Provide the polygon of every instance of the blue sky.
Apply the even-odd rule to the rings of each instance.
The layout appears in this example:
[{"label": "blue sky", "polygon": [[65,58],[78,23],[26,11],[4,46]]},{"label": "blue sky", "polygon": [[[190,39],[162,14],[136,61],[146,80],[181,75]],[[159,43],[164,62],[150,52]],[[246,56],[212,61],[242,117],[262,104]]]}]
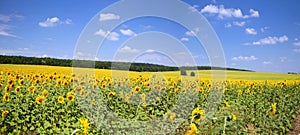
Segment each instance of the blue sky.
[{"label": "blue sky", "polygon": [[[300,3],[296,0],[284,1],[275,1],[247,0],[243,1],[233,0],[182,0],[190,6],[186,12],[198,12],[204,16],[210,24],[218,37],[223,49],[227,67],[248,69],[257,71],[276,72],[300,72],[300,11],[299,7]],[[105,8],[118,1],[116,0],[97,0],[85,1],[79,0],[69,1],[27,0],[29,1],[13,0],[2,0],[0,3],[0,54],[9,55],[17,55],[43,57],[65,58],[69,59],[74,58],[76,48],[77,42],[85,28],[89,24],[93,18],[97,18],[101,24],[112,23],[109,21],[121,20],[123,16],[115,13],[99,13]],[[198,65],[211,65],[211,60],[207,54],[205,49],[195,36],[195,33],[206,34],[201,32],[202,29],[189,30],[176,22],[162,18],[148,16],[129,20],[119,25],[111,31],[106,31],[102,29],[95,29],[94,34],[99,37],[106,37],[98,51],[95,60],[105,60],[147,62],[169,65],[176,65],[172,57],[192,59]],[[154,32],[151,34],[157,34],[158,40],[152,41],[144,39],[148,32]],[[177,49],[182,50],[186,49],[191,57],[187,57],[180,53],[175,51]],[[169,5],[165,5],[166,9],[159,12],[164,12],[168,10],[177,8]],[[163,52],[163,49],[155,51],[154,47],[159,48],[167,47],[168,53]],[[181,59],[187,63],[180,63],[179,65],[189,65],[188,60]],[[174,12],[174,16],[179,15]],[[129,8],[125,11],[130,12]],[[125,59],[131,57],[132,55],[132,59]],[[183,45],[183,48],[178,46]]]}]

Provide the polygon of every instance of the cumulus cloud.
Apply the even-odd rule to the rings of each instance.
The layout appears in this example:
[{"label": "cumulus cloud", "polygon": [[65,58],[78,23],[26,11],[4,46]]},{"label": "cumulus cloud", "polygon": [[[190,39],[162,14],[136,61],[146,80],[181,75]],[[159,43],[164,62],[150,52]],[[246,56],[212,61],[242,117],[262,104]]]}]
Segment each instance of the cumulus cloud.
[{"label": "cumulus cloud", "polygon": [[200,12],[202,13],[217,14],[219,18],[223,19],[224,18],[229,18],[233,17],[238,18],[246,18],[259,17],[259,12],[253,9],[251,9],[249,10],[249,14],[247,15],[243,15],[242,11],[240,10],[242,9],[236,8],[238,9],[232,8],[225,8],[224,5],[220,5],[218,6],[210,4],[211,5],[206,5]]},{"label": "cumulus cloud", "polygon": [[0,35],[3,36],[13,37],[17,37],[17,36],[9,32],[10,29],[11,31],[11,26],[4,24],[0,24]]},{"label": "cumulus cloud", "polygon": [[38,26],[45,27],[53,27],[63,24],[71,24],[72,22],[72,20],[70,19],[66,19],[65,21],[61,21],[58,17],[51,17],[53,18],[48,18],[44,21],[37,23],[40,25]]},{"label": "cumulus cloud", "polygon": [[260,29],[262,33],[263,32],[266,32],[267,29],[269,29],[269,27],[264,27]]},{"label": "cumulus cloud", "polygon": [[256,35],[257,33],[255,29],[253,28],[246,28],[245,31],[247,34]]},{"label": "cumulus cloud", "polygon": [[94,35],[97,35],[108,39],[109,40],[115,41],[119,40],[119,34],[115,32],[106,31],[104,30],[100,29],[94,33],[96,34]]},{"label": "cumulus cloud", "polygon": [[125,30],[124,29],[120,29],[120,31],[123,35],[130,36],[136,36],[136,33],[129,29]]},{"label": "cumulus cloud", "polygon": [[189,38],[187,38],[183,37],[182,39],[181,37],[181,41],[187,41],[185,42],[189,41]]},{"label": "cumulus cloud", "polygon": [[268,61],[264,61],[263,64],[265,65],[269,65],[273,63],[269,61]]},{"label": "cumulus cloud", "polygon": [[233,57],[232,60],[235,61],[251,61],[259,59],[258,58],[254,56],[240,56],[236,57]]},{"label": "cumulus cloud", "polygon": [[190,6],[188,9],[193,12],[196,12],[198,7],[200,6],[197,5],[192,5],[194,6]]},{"label": "cumulus cloud", "polygon": [[274,37],[276,36],[272,37],[270,36],[259,40],[252,43],[254,45],[264,45],[273,44],[282,43],[288,41],[288,37],[285,35],[280,37]]},{"label": "cumulus cloud", "polygon": [[225,28],[229,28],[233,26],[229,23],[226,23],[225,26]]},{"label": "cumulus cloud", "polygon": [[188,36],[195,36],[196,35],[194,31],[187,31],[185,34]]},{"label": "cumulus cloud", "polygon": [[296,42],[294,42],[293,45],[298,46],[300,46],[300,41]]},{"label": "cumulus cloud", "polygon": [[107,37],[108,40],[116,41],[119,40],[119,34],[115,32],[110,32]]},{"label": "cumulus cloud", "polygon": [[288,58],[286,57],[279,57],[281,63],[282,62],[286,62],[284,61]]},{"label": "cumulus cloud", "polygon": [[233,25],[242,27],[243,26],[247,23],[244,21],[239,22],[235,21],[234,20]]},{"label": "cumulus cloud", "polygon": [[294,52],[299,53],[300,53],[300,49],[293,49]]},{"label": "cumulus cloud", "polygon": [[126,46],[122,47],[119,51],[119,52],[124,53],[136,53],[140,51],[137,49],[132,48],[128,46]]},{"label": "cumulus cloud", "polygon": [[99,17],[99,21],[116,20],[119,20],[120,18],[120,16],[112,13],[102,13],[104,14],[100,14]]}]

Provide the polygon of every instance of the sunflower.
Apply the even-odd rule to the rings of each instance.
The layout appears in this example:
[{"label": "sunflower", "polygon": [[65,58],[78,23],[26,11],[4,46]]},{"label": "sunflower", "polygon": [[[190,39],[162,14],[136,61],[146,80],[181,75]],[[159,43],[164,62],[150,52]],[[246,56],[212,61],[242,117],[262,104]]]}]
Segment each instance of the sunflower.
[{"label": "sunflower", "polygon": [[85,90],[83,89],[80,90],[80,95],[81,97],[84,96],[85,92]]},{"label": "sunflower", "polygon": [[6,110],[2,112],[2,118],[3,118],[10,112]]},{"label": "sunflower", "polygon": [[150,85],[150,83],[148,82],[144,82],[144,86],[149,87]]},{"label": "sunflower", "polygon": [[176,114],[175,113],[171,113],[169,119],[171,123],[173,123],[175,118],[176,118]]},{"label": "sunflower", "polygon": [[61,103],[65,102],[64,101],[64,97],[63,96],[59,96],[58,98],[58,102]]},{"label": "sunflower", "polygon": [[106,84],[102,84],[101,88],[102,86],[102,89],[106,89]]},{"label": "sunflower", "polygon": [[196,108],[192,111],[192,119],[193,119],[195,123],[197,123],[201,120],[205,119],[205,114],[204,110],[200,110],[198,107]]},{"label": "sunflower", "polygon": [[230,107],[229,103],[225,100],[223,100],[224,103],[226,107]]},{"label": "sunflower", "polygon": [[88,134],[89,123],[87,118],[80,118],[79,121],[83,128],[83,134],[86,135]]},{"label": "sunflower", "polygon": [[44,99],[44,97],[42,96],[37,96],[36,99],[36,103],[41,104],[43,103]]},{"label": "sunflower", "polygon": [[68,92],[67,95],[71,95],[76,96],[76,94],[75,93],[71,91],[72,92]]},{"label": "sunflower", "polygon": [[31,92],[32,92],[35,87],[34,86],[30,86],[29,88],[28,86],[28,91]]},{"label": "sunflower", "polygon": [[17,86],[15,89],[15,91],[18,95],[21,91],[21,86]]},{"label": "sunflower", "polygon": [[234,114],[232,114],[232,121],[236,121],[237,119],[236,115]]},{"label": "sunflower", "polygon": [[272,109],[269,113],[269,114],[274,115],[276,112],[276,104],[278,103],[273,103],[271,107],[272,107]]},{"label": "sunflower", "polygon": [[193,123],[190,124],[190,130],[184,135],[196,135],[197,131],[197,128],[195,124]]},{"label": "sunflower", "polygon": [[3,92],[8,93],[9,93],[10,89],[10,85],[5,86],[5,90],[4,88],[5,91]]},{"label": "sunflower", "polygon": [[109,92],[107,95],[107,97],[111,97],[115,95],[117,93],[115,92]]},{"label": "sunflower", "polygon": [[75,97],[75,95],[67,95],[67,100],[70,101],[74,101]]},{"label": "sunflower", "polygon": [[47,97],[48,97],[49,93],[48,91],[44,89],[42,92],[42,96]]},{"label": "sunflower", "polygon": [[141,90],[139,86],[134,86],[136,87],[132,90],[135,92],[139,92]]},{"label": "sunflower", "polygon": [[7,93],[6,92],[3,96],[3,101],[8,102],[9,102],[9,94]]}]

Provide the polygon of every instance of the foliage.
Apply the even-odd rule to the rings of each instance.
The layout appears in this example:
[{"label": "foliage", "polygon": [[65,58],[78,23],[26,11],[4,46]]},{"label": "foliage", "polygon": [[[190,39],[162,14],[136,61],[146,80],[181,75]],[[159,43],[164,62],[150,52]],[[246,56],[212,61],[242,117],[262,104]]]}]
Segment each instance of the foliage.
[{"label": "foliage", "polygon": [[195,76],[195,72],[191,72],[190,75],[191,76]]},{"label": "foliage", "polygon": [[[113,114],[126,120],[143,121],[148,121],[157,118],[167,117],[170,126],[177,121],[179,116],[176,112],[170,112],[174,105],[179,100],[177,96],[190,92],[197,97],[197,101],[189,114],[174,132],[169,134],[251,134],[287,134],[289,130],[293,129],[293,120],[296,118],[300,103],[299,80],[241,80],[229,79],[222,81],[213,81],[209,78],[198,78],[186,76],[179,77],[179,72],[171,74],[168,72],[164,73],[165,76],[153,75],[149,73],[132,72],[104,70],[96,70],[93,78],[87,75],[87,69],[78,68],[76,74],[71,68],[43,66],[0,65],[0,97],[2,97],[0,104],[0,111],[2,114],[0,122],[0,134],[70,134],[75,132],[82,134],[114,134],[117,132],[124,134],[127,130],[121,127],[125,125],[116,125],[121,130],[104,130],[107,125],[114,126],[113,123],[103,123],[99,125],[99,120],[103,115],[94,109],[98,107],[103,107]],[[211,115],[207,111],[211,106],[206,106],[208,101],[215,98],[214,92],[224,93],[220,100],[216,111]],[[124,77],[127,75],[129,79]]]}]

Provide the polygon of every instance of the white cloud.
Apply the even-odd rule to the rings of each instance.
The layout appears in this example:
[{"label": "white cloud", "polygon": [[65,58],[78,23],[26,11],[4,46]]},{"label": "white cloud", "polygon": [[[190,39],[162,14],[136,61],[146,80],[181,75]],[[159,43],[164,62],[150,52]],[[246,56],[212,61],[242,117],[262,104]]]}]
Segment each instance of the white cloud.
[{"label": "white cloud", "polygon": [[257,33],[255,29],[253,28],[246,28],[245,31],[247,34],[256,35]]},{"label": "white cloud", "polygon": [[13,20],[14,19],[23,19],[24,17],[20,15],[13,14],[9,15],[0,14],[0,21],[5,22],[5,23]]},{"label": "white cloud", "polygon": [[206,5],[202,10],[201,8],[201,13],[210,13],[217,14],[219,12],[219,8],[217,6],[213,5]]},{"label": "white cloud", "polygon": [[259,12],[254,10],[255,9],[250,9],[249,13],[250,11],[250,17],[259,17]]},{"label": "white cloud", "polygon": [[279,60],[280,58],[280,62],[286,62],[284,61],[288,58],[286,57],[280,57]]},{"label": "white cloud", "polygon": [[12,49],[8,49],[0,48],[0,54],[4,55],[8,54],[9,55],[13,55],[28,54],[29,52],[29,48],[22,48]]},{"label": "white cloud", "polygon": [[108,13],[104,14],[100,14],[99,17],[99,21],[115,20],[119,20],[120,18],[121,17],[117,15],[112,13]]},{"label": "white cloud", "polygon": [[273,44],[282,43],[286,41],[288,41],[288,37],[285,35],[280,37],[277,37],[273,36],[275,37],[270,37],[270,36],[259,40],[252,43],[254,45],[262,45]]},{"label": "white cloud", "polygon": [[115,41],[119,40],[119,34],[115,32],[111,32],[100,29],[94,33],[96,34],[94,35],[99,35],[100,36],[108,39],[109,40]]},{"label": "white cloud", "polygon": [[242,27],[243,26],[247,23],[245,21],[239,22],[235,21],[234,20],[233,25]]},{"label": "white cloud", "polygon": [[194,6],[190,6],[188,9],[193,12],[196,12],[198,7],[200,6],[197,5],[192,5]]},{"label": "white cloud", "polygon": [[249,12],[251,14],[247,15],[243,15],[242,11],[238,8],[237,9],[233,8],[225,8],[224,5],[220,5],[218,6],[210,4],[211,5],[206,5],[202,10],[201,8],[201,13],[217,14],[219,18],[223,19],[224,18],[228,18],[232,17],[239,18],[244,18],[259,17],[259,12],[254,10],[255,9],[250,9]]},{"label": "white cloud", "polygon": [[300,53],[300,49],[293,49],[294,52],[299,53]]},{"label": "white cloud", "polygon": [[135,53],[139,52],[139,50],[132,48],[128,46],[126,46],[122,47],[119,51],[119,52],[124,53]]},{"label": "white cloud", "polygon": [[229,28],[233,26],[229,23],[226,23],[225,26],[225,28]]},{"label": "white cloud", "polygon": [[130,29],[124,30],[125,29],[120,29],[120,31],[123,35],[130,36],[136,36],[137,34],[131,30]]},{"label": "white cloud", "polygon": [[264,27],[260,29],[262,33],[263,32],[266,32],[267,29],[269,29],[269,27]]},{"label": "white cloud", "polygon": [[151,53],[156,52],[156,51],[152,49],[149,49],[144,52]]},{"label": "white cloud", "polygon": [[3,24],[0,24],[0,36],[1,36],[16,37],[17,37],[17,36],[7,31],[11,30],[11,26]]},{"label": "white cloud", "polygon": [[298,46],[300,46],[300,41],[296,42],[294,42],[293,45]]},{"label": "white cloud", "polygon": [[187,38],[183,37],[182,39],[181,37],[181,41],[187,41],[185,42],[189,41],[189,38]]},{"label": "white cloud", "polygon": [[65,24],[72,24],[72,20],[68,18],[67,20],[66,18]]},{"label": "white cloud", "polygon": [[259,59],[258,58],[254,56],[240,56],[236,57],[233,57],[232,60],[235,61],[251,61]]},{"label": "white cloud", "polygon": [[193,31],[187,31],[185,34],[189,36],[195,36],[195,32]]},{"label": "white cloud", "polygon": [[119,34],[115,32],[110,32],[107,37],[108,40],[116,41],[119,40]]},{"label": "white cloud", "polygon": [[96,32],[95,31],[95,35],[100,35],[98,36],[106,37],[109,33],[110,32],[100,29]]},{"label": "white cloud", "polygon": [[9,22],[11,19],[11,17],[7,15],[4,15],[0,14],[0,21],[5,22]]},{"label": "white cloud", "polygon": [[269,61],[268,61],[264,61],[263,64],[265,65],[269,65],[273,63]]},{"label": "white cloud", "polygon": [[44,21],[37,23],[40,25],[38,26],[45,27],[53,27],[63,24],[71,24],[72,22],[72,20],[70,19],[66,19],[65,21],[61,21],[58,17],[54,17],[50,18],[47,18],[46,21]]}]

